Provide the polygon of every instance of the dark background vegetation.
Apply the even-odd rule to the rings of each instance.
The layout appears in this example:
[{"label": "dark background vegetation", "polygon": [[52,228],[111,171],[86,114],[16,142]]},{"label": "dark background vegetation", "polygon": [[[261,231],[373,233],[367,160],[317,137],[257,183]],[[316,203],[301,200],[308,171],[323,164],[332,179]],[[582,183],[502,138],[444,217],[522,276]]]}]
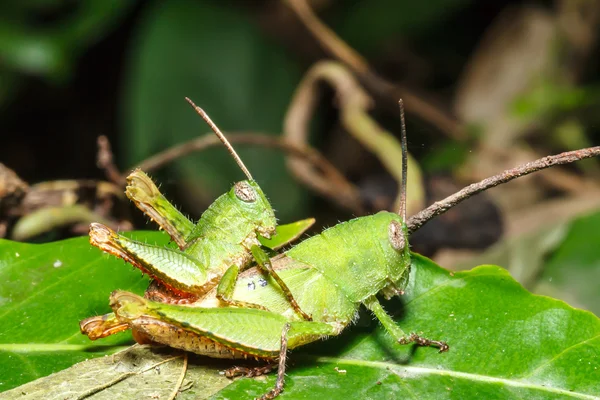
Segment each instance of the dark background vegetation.
[{"label": "dark background vegetation", "polygon": [[[105,179],[104,171],[96,166],[96,137],[106,134],[112,145],[118,167],[125,172],[142,160],[170,146],[208,132],[208,128],[183,100],[186,95],[202,106],[225,132],[262,132],[280,136],[286,109],[303,74],[318,61],[331,57],[282,1],[211,1],[39,0],[24,2],[1,2],[0,16],[0,161],[29,183],[67,179]],[[542,156],[599,143],[599,65],[597,40],[600,5],[592,0],[482,2],[467,0],[403,1],[385,0],[355,1],[318,0],[310,2],[319,17],[369,62],[371,68],[390,83],[400,85],[431,104],[461,129],[446,129],[416,112],[407,101],[409,152],[416,157],[423,174],[428,203],[449,194],[468,183]],[[437,257],[442,266],[474,265],[474,249],[482,249],[503,238],[501,256],[484,255],[480,262],[503,264],[532,288],[541,281],[548,262],[559,272],[562,245],[572,239],[571,224],[579,217],[600,209],[600,167],[594,159],[499,188],[431,224],[414,236],[413,248]],[[339,123],[334,92],[324,85],[310,141],[361,190],[367,209],[373,211],[383,204],[389,207],[397,187],[376,158],[346,134]],[[276,151],[238,145],[242,157],[271,200],[281,221],[316,216],[321,226],[330,226],[353,215],[299,184],[284,168],[283,155]],[[166,194],[194,217],[243,175],[223,150],[213,149],[178,160],[153,174]],[[372,91],[376,103],[371,115],[389,131],[399,134],[399,118],[392,99]],[[510,243],[516,242],[536,250],[521,261],[530,267],[514,270],[509,265],[519,253]],[[588,254],[584,274],[599,274],[598,255]]]}]

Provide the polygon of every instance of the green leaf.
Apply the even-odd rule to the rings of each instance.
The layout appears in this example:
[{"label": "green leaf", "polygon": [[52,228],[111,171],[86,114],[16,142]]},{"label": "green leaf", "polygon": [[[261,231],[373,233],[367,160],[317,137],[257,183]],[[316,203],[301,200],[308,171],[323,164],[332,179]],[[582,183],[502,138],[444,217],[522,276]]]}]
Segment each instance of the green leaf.
[{"label": "green leaf", "polygon": [[[224,133],[235,131],[254,132],[278,135],[281,131],[281,121],[300,75],[298,67],[286,56],[283,48],[268,40],[250,20],[232,7],[219,5],[212,1],[173,0],[166,2],[156,2],[145,9],[133,41],[124,98],[124,147],[132,152],[127,155],[126,164],[131,165],[169,147],[211,132],[204,122],[185,101],[183,97],[188,97],[205,110]],[[224,148],[216,148],[182,158],[169,167],[171,181],[175,177],[184,184],[185,196],[189,201],[184,207],[197,215],[204,210],[199,205],[211,203],[219,194],[226,192],[233,182],[243,178],[243,174]],[[254,177],[269,196],[281,220],[297,219],[304,214],[302,200],[306,194],[289,175],[284,165],[283,155],[279,152],[259,147],[245,148],[236,149]]]},{"label": "green leaf", "polygon": [[[498,399],[519,398],[562,399],[566,398],[595,399],[600,390],[597,377],[600,366],[600,321],[592,313],[575,309],[561,301],[528,293],[501,267],[481,266],[470,271],[450,273],[422,256],[414,255],[412,272],[405,295],[398,302],[385,304],[387,309],[397,314],[395,318],[405,331],[448,342],[451,350],[442,354],[431,348],[415,348],[395,344],[388,334],[374,324],[367,327],[355,326],[339,336],[291,352],[285,390],[281,398],[431,398],[442,399],[475,398]],[[180,352],[171,352],[177,360],[164,375],[155,367],[156,357],[169,358],[154,350],[142,368],[138,357],[146,349],[137,347],[112,360],[97,359],[84,364],[85,368],[67,371],[5,393],[0,398],[12,399],[23,393],[33,393],[41,387],[54,388],[67,387],[79,395],[98,389],[97,398],[114,397],[117,393],[126,398],[138,398],[145,391],[143,382],[164,383],[153,392],[170,393],[178,388],[177,371],[183,371]],[[274,384],[275,374],[255,379],[242,378],[231,382],[218,373],[233,364],[201,357],[191,357],[178,399],[227,398],[251,398],[265,393]],[[78,239],[52,244],[66,251],[78,243]],[[36,327],[43,314],[30,309]],[[89,374],[99,378],[93,382],[83,381]],[[38,329],[30,334],[34,338],[45,333]],[[34,358],[25,353],[19,355],[27,362]],[[61,307],[54,309],[56,318],[64,312]],[[58,360],[67,356],[60,353],[53,356]],[[76,322],[86,314],[72,317]],[[139,377],[143,369],[146,377]],[[109,370],[102,375],[102,368]]]},{"label": "green leaf", "polygon": [[[396,319],[406,332],[418,332],[429,338],[447,340],[451,350],[442,354],[431,348],[412,349],[394,344],[389,335],[379,328],[373,334],[353,332],[306,350],[292,353],[290,365],[296,360],[296,366],[289,369],[285,394],[292,398],[402,398],[469,399],[474,398],[497,399],[521,398],[557,399],[574,398],[595,399],[600,390],[598,375],[600,368],[600,321],[591,313],[573,308],[561,301],[529,293],[510,277],[504,269],[494,266],[481,266],[470,271],[450,273],[422,256],[413,257],[413,269],[405,297],[403,316]],[[264,393],[274,382],[274,377],[269,377],[267,384],[246,379],[240,380],[221,391],[218,398],[235,398],[245,393],[248,398]]]},{"label": "green leaf", "polygon": [[258,239],[262,245],[271,249],[276,250],[296,240],[310,228],[315,222],[315,218],[306,219],[287,224],[277,226],[275,235],[269,239],[259,236]]},{"label": "green leaf", "polygon": [[[114,352],[120,345],[132,343],[130,334],[120,334],[97,343],[93,343],[79,332],[79,321],[84,318],[109,312],[108,296],[115,289],[129,290],[142,294],[149,282],[141,276],[140,272],[117,258],[105,254],[90,245],[86,236],[59,242],[37,245],[0,240],[0,335],[0,364],[2,368],[0,375],[0,390],[5,390],[60,370],[85,359]],[[165,244],[166,240],[163,232],[144,233],[145,239]]]}]

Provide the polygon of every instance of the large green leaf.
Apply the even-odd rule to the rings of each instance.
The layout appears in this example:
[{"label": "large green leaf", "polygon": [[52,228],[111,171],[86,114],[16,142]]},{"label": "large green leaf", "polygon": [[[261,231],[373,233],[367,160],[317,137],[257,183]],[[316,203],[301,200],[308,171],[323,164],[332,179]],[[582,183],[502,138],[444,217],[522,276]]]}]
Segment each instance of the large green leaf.
[{"label": "large green leaf", "polygon": [[[91,357],[116,351],[114,346],[132,342],[129,334],[121,334],[93,344],[79,332],[79,320],[90,316],[109,312],[108,295],[117,288],[143,293],[149,282],[139,272],[115,257],[106,255],[89,244],[87,236],[59,242],[37,245],[0,240],[0,366],[0,390],[4,390],[60,370]],[[165,234],[156,232],[143,235],[147,240],[166,243]]]},{"label": "large green leaf", "polygon": [[[281,46],[267,39],[254,24],[234,7],[227,7],[208,0],[193,1],[173,0],[166,2],[156,2],[145,10],[132,43],[124,96],[124,148],[128,149],[126,164],[130,165],[174,145],[210,132],[209,128],[184,100],[187,96],[205,110],[225,133],[232,131],[259,132],[277,135],[282,131],[281,122],[295,86],[300,79],[300,72]],[[184,198],[194,199],[184,207],[198,214],[203,210],[200,198],[206,204],[230,188],[231,183],[245,177],[224,148],[201,152],[178,160],[171,166],[170,180],[176,177],[188,192]],[[250,148],[238,148],[241,157],[272,202],[281,220],[291,220],[303,216],[301,200],[305,194],[288,174],[284,166],[283,155],[279,152],[258,147]]]},{"label": "large green leaf", "polygon": [[[435,349],[399,346],[375,324],[366,327],[355,326],[340,336],[296,350],[291,354],[284,398],[420,398],[451,399],[476,398],[496,399],[532,397],[536,399],[569,398],[592,399],[600,392],[600,320],[591,313],[573,308],[561,301],[529,293],[513,280],[504,269],[493,266],[482,266],[470,271],[450,273],[421,256],[414,255],[412,272],[405,296],[398,302],[385,304],[389,311],[396,310],[396,320],[407,331],[415,331],[431,338],[446,340],[451,347],[448,353],[439,354]],[[82,238],[43,246],[22,245],[3,241],[3,251],[29,250],[31,262],[20,265],[24,271],[34,270],[29,263],[41,267],[58,259],[69,269],[62,279],[43,277],[55,275],[54,266],[44,268],[38,276],[31,272],[13,277],[8,286],[21,286],[27,279],[37,282],[36,289],[20,295],[20,301],[11,305],[20,311],[0,321],[8,330],[2,342],[7,349],[11,343],[50,343],[46,356],[58,367],[28,373],[22,382],[61,368],[86,354],[79,349],[52,351],[52,343],[85,343],[85,338],[77,336],[79,318],[106,311],[106,295],[114,288],[128,289],[126,281],[108,288],[92,288],[87,277],[97,269],[92,260],[110,275],[98,280],[118,280],[117,276],[130,273],[120,261],[113,262],[89,248],[87,258],[83,257],[86,247]],[[0,398],[39,398],[41,392],[53,387],[53,395],[66,394],[75,397],[95,393],[94,398],[139,398],[151,381],[156,393],[170,393],[177,389],[184,366],[181,353],[158,353],[137,347],[108,359],[96,359],[3,394]],[[264,393],[274,382],[275,377],[229,381],[217,373],[231,364],[194,356],[190,360],[179,398],[250,398]],[[16,366],[27,363],[39,363],[39,353],[33,345],[33,351],[3,352],[20,360],[5,358],[1,364],[12,366],[0,379],[15,383]],[[97,289],[100,293],[90,297],[99,299],[91,305],[75,299]],[[3,263],[1,271],[18,269],[14,256]],[[64,326],[60,341],[47,335]],[[43,292],[40,301],[28,300],[28,294]],[[12,312],[5,302],[0,308],[0,315]],[[81,255],[77,265],[72,265],[71,253]],[[29,329],[19,328],[22,321],[27,321]],[[130,286],[142,283],[133,279]],[[3,288],[3,299],[9,293]],[[56,300],[47,303],[46,296]],[[111,342],[103,339],[98,345]]]},{"label": "large green leaf", "polygon": [[[404,315],[396,319],[404,330],[422,332],[427,337],[446,340],[452,348],[442,355],[430,348],[411,349],[394,344],[389,335],[380,329],[370,334],[354,332],[307,350],[294,352],[291,357],[300,361],[289,373],[287,389],[290,398],[307,398],[325,396],[332,398],[494,399],[521,398],[549,399],[576,398],[592,399],[600,393],[600,320],[591,313],[573,308],[561,301],[528,293],[504,269],[494,266],[481,266],[470,271],[450,273],[420,255],[413,258],[413,270],[404,300]],[[271,376],[267,384],[246,379],[229,386],[218,394],[226,398],[235,398],[246,391],[250,396],[262,394],[275,380]]]}]

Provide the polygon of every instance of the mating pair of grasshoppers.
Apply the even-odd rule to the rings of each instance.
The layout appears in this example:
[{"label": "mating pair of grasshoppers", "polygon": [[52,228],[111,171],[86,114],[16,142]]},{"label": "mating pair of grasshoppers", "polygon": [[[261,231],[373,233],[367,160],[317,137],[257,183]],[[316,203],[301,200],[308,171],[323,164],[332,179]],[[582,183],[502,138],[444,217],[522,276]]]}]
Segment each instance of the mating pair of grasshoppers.
[{"label": "mating pair of grasshoppers", "polygon": [[81,330],[93,340],[131,328],[138,342],[154,342],[216,358],[240,359],[252,356],[267,361],[266,368],[234,368],[226,372],[228,376],[243,374],[250,376],[268,371],[277,365],[278,375],[275,387],[261,398],[272,399],[283,391],[287,350],[330,336],[338,335],[355,320],[361,304],[365,305],[399,343],[438,347],[441,353],[449,348],[445,342],[405,333],[384,310],[376,296],[390,297],[401,293],[409,276],[411,261],[405,220],[406,136],[402,109],[403,186],[400,213],[382,212],[340,223],[270,259],[261,246],[276,249],[301,235],[315,221],[307,220],[277,228],[274,212],[262,191],[224,136],[203,110],[188,100],[226,146],[248,179],[237,183],[210,206],[195,225],[166,200],[147,176],[141,171],[134,171],[128,178],[127,196],[170,235],[180,250],[144,244],[124,237],[99,224],[91,224],[90,243],[131,263],[153,278],[144,298],[124,291],[115,291],[109,296],[113,313],[81,321]]}]

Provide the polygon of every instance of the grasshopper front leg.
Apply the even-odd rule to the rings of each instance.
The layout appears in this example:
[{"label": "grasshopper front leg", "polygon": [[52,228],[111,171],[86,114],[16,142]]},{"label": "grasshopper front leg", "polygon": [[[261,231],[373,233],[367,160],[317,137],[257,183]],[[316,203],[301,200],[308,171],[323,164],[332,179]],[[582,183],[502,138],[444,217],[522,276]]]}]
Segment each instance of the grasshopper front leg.
[{"label": "grasshopper front leg", "polygon": [[172,204],[165,198],[149,176],[140,169],[135,169],[126,179],[127,183],[126,192],[127,197],[142,211],[170,235],[172,239],[176,242],[180,249],[184,249],[188,243],[187,241],[191,234],[194,228],[194,223],[187,218]]},{"label": "grasshopper front leg", "polygon": [[253,303],[235,300],[232,297],[239,273],[239,267],[233,264],[225,273],[222,277],[217,287],[216,294],[217,299],[227,305],[235,307],[246,308],[255,308],[264,310],[268,309],[264,307]]},{"label": "grasshopper front leg", "polygon": [[368,309],[374,313],[377,318],[388,332],[396,339],[398,343],[403,345],[405,344],[414,343],[418,346],[424,346],[437,347],[440,353],[447,351],[449,347],[446,342],[442,341],[432,340],[422,337],[414,333],[407,334],[400,328],[383,308],[375,296],[371,296],[365,300],[364,304]]},{"label": "grasshopper front leg", "polygon": [[282,291],[290,303],[293,309],[305,320],[310,321],[312,320],[312,316],[309,315],[302,310],[287,285],[273,268],[270,260],[268,256],[260,247],[256,246],[252,246],[251,250],[254,258],[257,263],[263,270],[271,275],[279,285]]}]

